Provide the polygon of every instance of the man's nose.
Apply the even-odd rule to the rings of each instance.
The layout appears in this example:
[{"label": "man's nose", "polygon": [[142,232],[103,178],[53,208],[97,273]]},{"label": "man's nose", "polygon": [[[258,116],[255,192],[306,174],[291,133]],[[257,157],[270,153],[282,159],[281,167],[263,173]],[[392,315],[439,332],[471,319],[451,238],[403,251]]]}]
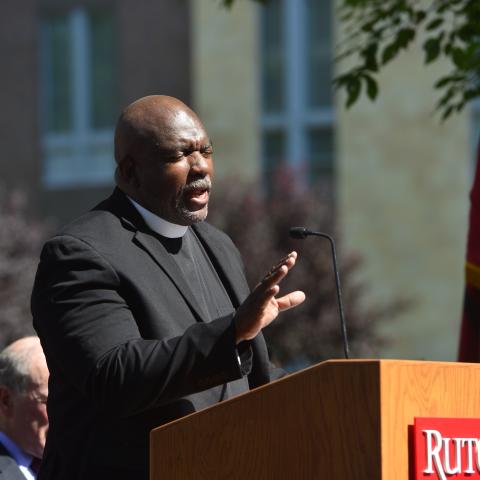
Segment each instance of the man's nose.
[{"label": "man's nose", "polygon": [[190,155],[190,161],[191,169],[193,173],[205,175],[209,173],[210,168],[210,164],[207,158],[200,152],[196,151]]}]

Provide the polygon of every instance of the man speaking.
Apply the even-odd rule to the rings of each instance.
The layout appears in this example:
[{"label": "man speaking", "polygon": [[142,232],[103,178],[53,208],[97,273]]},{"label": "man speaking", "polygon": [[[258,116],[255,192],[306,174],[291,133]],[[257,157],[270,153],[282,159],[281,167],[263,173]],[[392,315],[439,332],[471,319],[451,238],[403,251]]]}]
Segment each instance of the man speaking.
[{"label": "man speaking", "polygon": [[280,312],[301,303],[305,297],[299,290],[279,297],[279,283],[295,264],[296,253],[292,252],[274,266],[251,293],[248,288],[239,254],[229,238],[205,222],[213,175],[212,145],[197,115],[179,100],[164,96],[148,96],[133,103],[121,113],[115,132],[116,188],[110,197],[68,226],[44,246],[32,295],[33,322],[43,345],[50,372],[48,409],[50,426],[39,479],[148,479],[148,431],[157,426],[263,384],[281,375],[270,363],[261,330],[275,319]]}]

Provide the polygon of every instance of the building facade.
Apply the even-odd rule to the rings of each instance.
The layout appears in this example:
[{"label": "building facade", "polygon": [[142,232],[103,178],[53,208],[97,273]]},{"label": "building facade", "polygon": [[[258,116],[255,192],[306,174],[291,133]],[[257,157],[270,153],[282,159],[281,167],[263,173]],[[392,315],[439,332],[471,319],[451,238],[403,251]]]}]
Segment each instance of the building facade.
[{"label": "building facade", "polygon": [[113,128],[121,108],[140,96],[162,92],[178,97],[187,102],[191,102],[191,40],[190,11],[188,2],[145,0],[28,0],[22,3],[6,0],[0,7],[0,57],[3,73],[0,83],[0,101],[4,108],[0,129],[0,143],[2,147],[1,176],[7,186],[24,188],[29,194],[31,202],[39,214],[50,216],[64,222],[84,211],[86,205],[93,205],[112,189],[114,165],[112,150]]},{"label": "building facade", "polygon": [[0,58],[3,74],[0,78],[0,103],[5,109],[0,117],[1,177],[6,186],[26,189],[36,212],[66,222],[109,193],[113,184],[112,132],[120,109],[136,98],[158,92],[178,97],[196,108],[215,144],[218,178],[263,179],[266,189],[273,168],[283,163],[302,174],[305,182],[326,177],[334,186],[339,227],[344,250],[359,252],[365,261],[361,276],[371,287],[365,301],[381,305],[400,295],[412,301],[412,307],[404,315],[381,326],[393,341],[381,354],[389,357],[451,360],[455,357],[461,312],[469,185],[472,177],[472,137],[476,137],[472,111],[467,110],[442,124],[434,114],[435,95],[431,85],[449,66],[440,64],[424,69],[420,46],[412,48],[382,72],[380,98],[374,103],[363,101],[347,112],[342,101],[329,87],[336,68],[332,61],[334,48],[339,39],[333,2],[325,0],[271,0],[267,8],[246,0],[237,0],[232,10],[224,9],[217,0],[4,0],[0,8]]}]

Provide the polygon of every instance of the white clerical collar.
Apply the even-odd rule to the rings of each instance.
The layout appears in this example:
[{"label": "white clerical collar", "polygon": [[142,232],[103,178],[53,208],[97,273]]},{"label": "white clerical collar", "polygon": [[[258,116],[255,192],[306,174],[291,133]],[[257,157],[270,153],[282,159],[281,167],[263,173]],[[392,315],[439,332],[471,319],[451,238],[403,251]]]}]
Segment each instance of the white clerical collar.
[{"label": "white clerical collar", "polygon": [[128,196],[127,197],[140,214],[144,220],[147,225],[155,232],[162,236],[169,238],[176,238],[183,237],[188,230],[188,226],[179,225],[169,222],[158,216],[146,209]]}]

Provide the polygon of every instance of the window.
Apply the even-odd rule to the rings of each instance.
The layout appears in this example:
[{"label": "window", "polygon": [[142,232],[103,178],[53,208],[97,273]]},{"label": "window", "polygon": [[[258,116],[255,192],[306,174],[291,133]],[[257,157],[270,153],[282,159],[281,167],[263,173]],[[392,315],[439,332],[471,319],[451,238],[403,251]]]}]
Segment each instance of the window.
[{"label": "window", "polygon": [[313,181],[323,176],[330,176],[333,170],[334,150],[333,112],[331,83],[332,75],[332,0],[270,0],[267,5],[261,8],[261,30],[262,52],[261,82],[262,94],[262,136],[264,171],[266,176],[280,165],[288,165],[300,172],[305,172],[308,180]]},{"label": "window", "polygon": [[117,109],[114,68],[114,32],[112,15],[104,11],[88,11],[78,8],[66,13],[45,15],[42,19],[40,31],[41,113],[43,168],[43,184],[50,188],[70,186],[104,184],[113,181],[113,128]]}]

